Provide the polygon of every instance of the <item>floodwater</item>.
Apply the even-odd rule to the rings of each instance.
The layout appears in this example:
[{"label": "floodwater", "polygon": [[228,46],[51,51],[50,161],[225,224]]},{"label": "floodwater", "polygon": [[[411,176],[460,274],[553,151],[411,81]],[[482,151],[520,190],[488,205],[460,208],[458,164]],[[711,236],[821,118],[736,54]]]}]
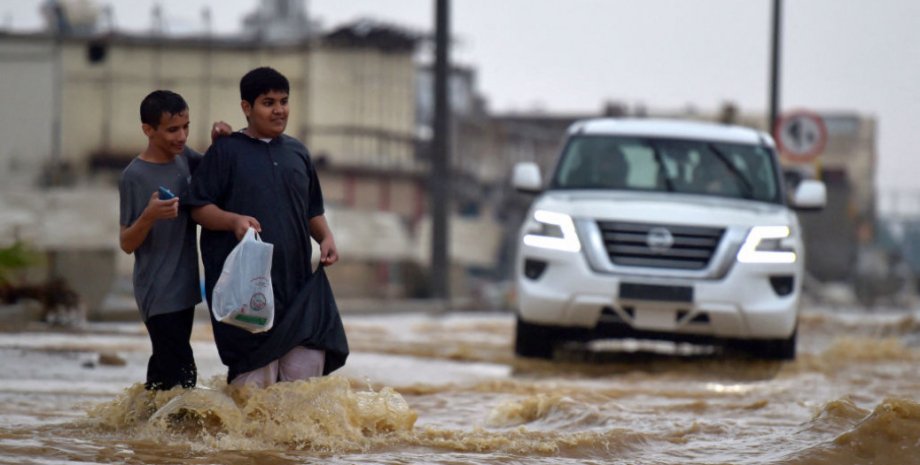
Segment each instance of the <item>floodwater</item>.
[{"label": "floodwater", "polygon": [[152,394],[141,389],[150,348],[141,323],[91,324],[81,330],[57,332],[41,328],[0,334],[0,463],[5,464],[496,464],[920,464],[920,314],[905,310],[873,313],[817,309],[803,312],[800,325],[800,356],[793,362],[767,362],[709,354],[686,355],[672,347],[632,343],[615,352],[564,351],[556,362],[521,360],[512,356],[513,316],[504,313],[410,314],[344,318],[353,352],[345,368],[328,377],[306,382],[282,383],[263,390],[235,391],[227,388],[206,320],[197,324],[192,340],[200,372],[199,388]]}]

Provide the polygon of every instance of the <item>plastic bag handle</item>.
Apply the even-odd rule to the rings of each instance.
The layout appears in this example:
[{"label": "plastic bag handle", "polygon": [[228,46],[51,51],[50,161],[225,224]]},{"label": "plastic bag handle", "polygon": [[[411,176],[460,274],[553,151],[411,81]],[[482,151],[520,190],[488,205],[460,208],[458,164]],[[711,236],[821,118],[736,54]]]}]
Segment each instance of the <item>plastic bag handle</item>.
[{"label": "plastic bag handle", "polygon": [[252,240],[262,242],[260,235],[254,228],[250,226],[247,230],[244,236],[241,241]]}]

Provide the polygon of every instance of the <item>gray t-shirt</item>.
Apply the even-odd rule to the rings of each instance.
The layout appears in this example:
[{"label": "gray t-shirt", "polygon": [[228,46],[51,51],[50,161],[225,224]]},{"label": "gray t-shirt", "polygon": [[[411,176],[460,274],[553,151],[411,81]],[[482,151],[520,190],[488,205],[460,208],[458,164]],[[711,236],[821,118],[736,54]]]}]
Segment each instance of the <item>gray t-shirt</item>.
[{"label": "gray t-shirt", "polygon": [[138,219],[146,207],[153,192],[163,185],[181,199],[178,218],[167,220],[157,220],[144,241],[134,252],[135,260],[133,279],[134,291],[137,304],[144,322],[153,316],[184,310],[197,304],[201,299],[195,224],[191,219],[188,206],[183,205],[188,197],[192,171],[197,165],[202,155],[187,148],[170,163],[161,164],[144,161],[137,157],[124,169],[119,181],[120,207],[120,224],[127,227]]}]

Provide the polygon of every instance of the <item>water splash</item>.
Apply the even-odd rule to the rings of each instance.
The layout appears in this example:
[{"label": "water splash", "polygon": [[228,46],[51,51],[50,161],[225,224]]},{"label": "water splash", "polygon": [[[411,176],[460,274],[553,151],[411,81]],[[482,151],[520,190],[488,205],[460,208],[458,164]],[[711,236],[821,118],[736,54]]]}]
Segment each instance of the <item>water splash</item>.
[{"label": "water splash", "polygon": [[264,389],[238,389],[224,385],[186,390],[179,388],[163,392],[146,391],[141,384],[133,385],[115,400],[97,406],[88,411],[88,422],[100,432],[125,434],[130,439],[150,439],[198,448],[249,450],[270,449],[302,450],[332,452],[367,449],[389,434],[413,430],[417,416],[398,392],[387,387],[377,391],[355,391],[346,378],[331,376],[311,380],[276,384]]}]

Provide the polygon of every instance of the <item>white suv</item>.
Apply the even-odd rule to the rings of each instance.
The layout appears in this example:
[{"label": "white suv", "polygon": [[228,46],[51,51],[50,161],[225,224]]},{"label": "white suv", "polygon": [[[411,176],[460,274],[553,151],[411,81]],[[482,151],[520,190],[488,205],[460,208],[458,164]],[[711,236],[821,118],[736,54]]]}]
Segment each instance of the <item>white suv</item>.
[{"label": "white suv", "polygon": [[517,190],[538,194],[521,228],[517,265],[518,316],[515,349],[520,356],[549,358],[560,343],[609,338],[659,339],[694,343],[738,346],[762,358],[789,359],[795,358],[797,318],[804,267],[804,252],[798,220],[793,209],[822,209],[826,198],[825,184],[815,180],[802,181],[788,200],[773,141],[768,134],[742,127],[683,121],[643,119],[592,119],[573,123],[552,178],[545,187],[538,168],[533,162],[515,165],[512,182]]}]

